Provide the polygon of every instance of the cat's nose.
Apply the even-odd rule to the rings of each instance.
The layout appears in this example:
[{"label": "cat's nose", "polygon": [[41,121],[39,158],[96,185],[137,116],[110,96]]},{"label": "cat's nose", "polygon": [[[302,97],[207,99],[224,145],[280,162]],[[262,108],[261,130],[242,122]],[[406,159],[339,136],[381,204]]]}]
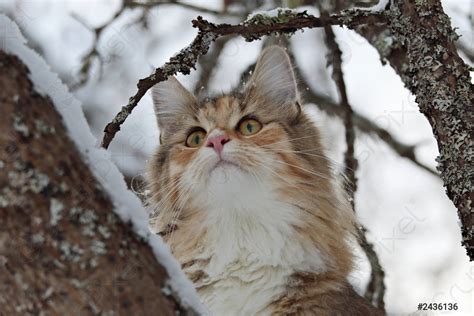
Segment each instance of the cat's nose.
[{"label": "cat's nose", "polygon": [[230,141],[230,138],[226,135],[217,135],[215,136],[211,136],[211,137],[207,139],[206,145],[207,147],[211,147],[215,150],[218,155],[220,155],[222,151],[225,144]]}]

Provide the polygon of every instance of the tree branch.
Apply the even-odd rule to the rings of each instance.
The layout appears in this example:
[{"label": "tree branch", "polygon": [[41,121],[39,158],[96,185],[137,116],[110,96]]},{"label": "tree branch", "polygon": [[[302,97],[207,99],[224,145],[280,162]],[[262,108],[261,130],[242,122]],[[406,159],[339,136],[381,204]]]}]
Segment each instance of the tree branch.
[{"label": "tree branch", "polygon": [[341,12],[340,14],[328,16],[324,21],[320,18],[307,14],[306,11],[298,12],[291,10],[285,10],[281,9],[276,17],[270,17],[263,14],[257,14],[239,25],[221,24],[216,25],[199,17],[192,22],[194,27],[198,27],[201,31],[210,32],[220,36],[233,34],[237,34],[243,37],[248,41],[252,41],[260,38],[265,35],[278,34],[292,34],[301,29],[308,28],[324,27],[326,25],[333,25],[346,26],[350,28],[363,24],[368,24],[385,23],[385,15],[377,13],[369,13],[368,11],[352,10]]},{"label": "tree branch", "polygon": [[92,32],[94,33],[94,39],[90,49],[82,58],[81,63],[83,63],[79,72],[82,78],[79,79],[79,81],[72,84],[71,89],[77,89],[87,82],[88,78],[88,74],[94,58],[98,58],[100,70],[102,69],[103,59],[99,51],[97,46],[101,36],[105,29],[106,29],[120,16],[128,9],[141,8],[143,9],[142,15],[137,18],[132,24],[136,23],[144,18],[150,9],[163,5],[172,5],[208,14],[212,14],[222,16],[240,16],[243,14],[237,13],[232,13],[210,9],[174,0],[162,1],[155,1],[151,0],[145,1],[127,0],[123,0],[121,6],[117,11],[107,22],[100,26],[95,28],[90,26],[80,17],[72,13],[72,17]]},{"label": "tree branch", "polygon": [[[333,69],[332,77],[336,84],[340,99],[339,107],[341,107],[343,111],[343,119],[345,127],[345,136],[347,147],[344,157],[345,170],[344,172],[348,179],[347,183],[346,191],[350,194],[352,207],[355,209],[354,200],[354,194],[357,189],[357,180],[355,172],[358,166],[358,162],[354,155],[355,131],[353,121],[353,110],[348,100],[345,82],[343,77],[342,66],[342,53],[336,41],[334,32],[329,24],[324,26],[326,44],[329,50],[328,56],[328,65],[332,65]],[[325,12],[321,17],[325,20],[328,16]]]},{"label": "tree branch", "polygon": [[365,297],[369,301],[376,306],[384,309],[384,297],[386,288],[384,281],[385,273],[381,265],[376,252],[375,253],[374,245],[368,241],[366,234],[368,230],[363,226],[358,230],[359,236],[359,242],[364,251],[365,252],[371,266],[371,274],[369,283],[366,290]]},{"label": "tree branch", "polygon": [[[417,146],[404,144],[398,140],[385,129],[379,126],[375,123],[358,112],[353,110],[353,124],[358,130],[369,135],[376,136],[384,142],[401,157],[408,159],[421,168],[433,175],[439,177],[438,172],[427,166],[418,160],[415,150]],[[312,103],[319,109],[331,117],[337,117],[342,119],[344,115],[344,110],[330,98],[315,92],[307,82],[303,75],[299,70],[297,66],[295,70],[297,78],[300,80],[300,85],[303,86],[301,90],[303,94],[303,100],[306,102]]]},{"label": "tree branch", "polygon": [[[328,55],[328,64],[332,65],[333,71],[332,76],[336,84],[340,99],[340,103],[339,107],[343,109],[343,119],[345,127],[345,136],[347,147],[344,157],[344,161],[345,169],[344,173],[347,177],[346,188],[353,211],[355,212],[355,193],[357,189],[357,182],[356,171],[358,166],[358,162],[354,154],[355,142],[354,113],[347,97],[347,92],[342,69],[342,53],[336,40],[336,37],[330,25],[324,25],[326,44],[329,50]],[[367,231],[363,227],[359,229],[359,242],[366,255],[369,260],[371,267],[371,276],[369,284],[366,291],[365,297],[378,308],[384,309],[384,295],[385,291],[384,276],[384,272],[381,266],[377,255],[372,244],[368,242],[365,232]],[[324,12],[321,16],[323,20],[329,16]]]},{"label": "tree branch", "polygon": [[143,1],[129,0],[125,0],[123,4],[131,8],[136,7],[144,7],[148,8],[155,7],[161,5],[175,5],[184,8],[203,13],[217,15],[221,16],[225,15],[232,16],[240,16],[240,14],[236,14],[224,11],[214,10],[204,7],[198,6],[196,5],[175,0],[162,1],[152,0]]},{"label": "tree branch", "polygon": [[302,28],[320,27],[326,25],[324,24],[354,26],[366,23],[384,23],[385,19],[383,15],[379,14],[371,14],[365,11],[361,11],[353,10],[328,17],[324,22],[319,18],[307,14],[306,12],[298,13],[288,10],[284,10],[275,18],[266,17],[253,18],[241,24],[235,25],[224,24],[216,25],[207,21],[200,17],[193,21],[193,26],[199,29],[198,34],[191,44],[181,51],[162,67],[156,69],[153,74],[145,78],[141,79],[137,85],[138,89],[136,93],[114,118],[104,129],[104,134],[101,146],[107,148],[125,120],[141,99],[148,89],[157,83],[166,80],[170,76],[176,75],[179,72],[185,74],[189,74],[191,69],[194,69],[199,57],[207,53],[211,43],[221,36],[234,34],[239,35],[250,41],[258,39],[265,35],[287,33],[291,34]]},{"label": "tree branch", "polygon": [[159,82],[167,80],[167,78],[180,72],[184,74],[189,74],[191,69],[195,67],[198,57],[205,54],[208,50],[211,43],[216,39],[216,34],[199,31],[197,36],[189,46],[181,51],[161,67],[156,69],[154,73],[146,78],[140,79],[137,85],[138,89],[135,95],[130,98],[128,104],[123,106],[121,110],[109,124],[108,123],[104,130],[104,134],[101,146],[107,148],[117,132],[119,131],[121,125],[136,106],[146,92],[154,85]]}]

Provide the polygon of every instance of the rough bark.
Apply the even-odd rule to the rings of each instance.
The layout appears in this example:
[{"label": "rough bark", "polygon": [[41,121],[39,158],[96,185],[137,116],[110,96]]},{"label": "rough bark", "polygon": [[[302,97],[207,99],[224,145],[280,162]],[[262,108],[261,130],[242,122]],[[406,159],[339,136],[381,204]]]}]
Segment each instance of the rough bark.
[{"label": "rough bark", "polygon": [[449,197],[457,208],[461,222],[462,242],[471,261],[474,260],[474,222],[473,218],[474,196],[474,89],[470,79],[469,68],[460,57],[456,49],[455,41],[458,37],[451,26],[449,17],[444,13],[439,0],[421,0],[417,1],[395,0],[389,9],[385,13],[388,23],[383,25],[360,26],[356,28],[379,52],[383,61],[388,61],[400,76],[406,86],[415,96],[420,110],[426,117],[432,127],[433,133],[437,141],[440,154],[437,159],[438,167]]},{"label": "rough bark", "polygon": [[121,315],[146,314],[174,315],[186,312],[177,303],[166,282],[168,278],[166,271],[157,261],[149,246],[135,234],[130,226],[122,222],[114,213],[112,202],[99,185],[68,135],[61,119],[50,99],[37,94],[28,78],[28,70],[17,58],[0,51],[0,296],[0,315],[99,315],[112,314]]}]

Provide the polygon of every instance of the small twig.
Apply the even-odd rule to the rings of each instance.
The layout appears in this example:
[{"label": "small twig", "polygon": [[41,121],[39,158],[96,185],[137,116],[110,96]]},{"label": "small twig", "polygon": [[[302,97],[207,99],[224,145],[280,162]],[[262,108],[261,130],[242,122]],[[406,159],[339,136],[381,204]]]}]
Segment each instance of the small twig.
[{"label": "small twig", "polygon": [[129,103],[123,107],[113,120],[105,127],[103,139],[101,144],[103,148],[107,148],[122,124],[141,99],[148,89],[159,82],[167,80],[168,77],[178,73],[189,74],[190,70],[194,68],[199,57],[207,53],[211,43],[221,36],[234,34],[242,36],[248,41],[259,39],[263,36],[271,34],[293,33],[300,29],[305,28],[320,27],[326,24],[335,25],[344,25],[352,27],[359,24],[368,23],[385,22],[385,17],[381,14],[377,13],[373,14],[363,11],[352,10],[338,15],[331,16],[323,21],[319,18],[309,15],[305,12],[299,13],[294,13],[293,11],[283,12],[278,18],[284,22],[274,21],[276,20],[269,18],[269,20],[261,19],[258,21],[251,20],[237,25],[224,24],[216,25],[207,21],[200,17],[192,21],[194,27],[199,29],[198,34],[192,43],[177,55],[173,57],[162,67],[155,70],[154,74],[140,80],[137,85],[138,90],[134,96],[129,99]]},{"label": "small twig", "polygon": [[129,7],[155,7],[161,5],[175,5],[184,8],[203,13],[216,15],[223,16],[227,15],[228,16],[242,16],[237,13],[232,13],[225,11],[214,10],[192,4],[174,0],[163,1],[159,1],[151,0],[140,2],[142,1],[130,0],[125,0],[126,5]]},{"label": "small twig", "polygon": [[[415,150],[417,146],[413,145],[406,145],[398,140],[389,132],[361,114],[353,110],[352,112],[353,118],[352,118],[354,126],[360,131],[371,136],[376,136],[386,143],[386,144],[400,156],[409,160],[419,167],[433,175],[439,177],[438,172],[420,162],[416,156]],[[337,104],[329,97],[319,94],[312,89],[305,79],[303,75],[297,67],[294,68],[296,75],[300,82],[301,90],[303,94],[303,100],[307,103],[311,103],[330,117],[337,117],[342,119],[344,116],[344,109]],[[246,78],[247,75],[243,74],[240,78]],[[245,72],[247,72],[253,68],[251,67]]]},{"label": "small twig", "polygon": [[361,246],[366,254],[368,259],[371,266],[371,272],[370,281],[366,289],[365,298],[380,308],[384,308],[384,297],[386,288],[384,282],[385,273],[382,267],[378,258],[377,254],[374,249],[374,245],[367,240],[366,234],[367,230],[365,227],[361,226],[359,230],[359,242]]},{"label": "small twig", "polygon": [[[326,25],[324,28],[326,36],[325,35],[326,44],[329,50],[328,57],[328,65],[332,65],[333,69],[332,76],[340,96],[340,106],[343,110],[343,119],[345,127],[345,136],[347,147],[344,157],[345,173],[348,180],[346,189],[349,193],[351,197],[351,203],[354,210],[354,194],[357,189],[357,181],[355,173],[358,166],[358,162],[354,155],[355,133],[353,121],[353,111],[351,106],[348,101],[347,92],[342,70],[342,53],[336,41],[334,33],[330,25]],[[328,17],[327,13],[320,16],[324,18]]]},{"label": "small twig", "polygon": [[92,64],[93,57],[97,57],[99,60],[99,67],[102,67],[101,57],[97,47],[98,43],[100,39],[101,35],[106,28],[111,24],[125,11],[127,7],[123,3],[120,8],[109,21],[105,23],[101,26],[96,28],[93,28],[89,25],[80,17],[75,14],[70,15],[85,27],[91,30],[94,34],[94,39],[90,50],[81,58],[82,66],[80,72],[83,77],[76,83],[70,89],[75,89],[83,85],[87,80],[87,75]]},{"label": "small twig", "polygon": [[[325,30],[325,38],[326,44],[329,50],[328,57],[328,64],[332,65],[333,71],[332,76],[336,84],[340,99],[340,106],[343,110],[344,114],[343,119],[345,127],[345,136],[347,147],[344,157],[345,173],[347,178],[346,185],[346,190],[349,196],[352,208],[355,212],[355,193],[357,189],[357,182],[356,171],[358,166],[358,162],[354,155],[355,139],[355,131],[353,119],[354,114],[351,106],[348,100],[346,86],[343,75],[342,66],[342,54],[331,26],[326,24],[324,28]],[[385,291],[384,274],[377,255],[373,248],[373,245],[368,242],[365,233],[365,228],[359,229],[359,241],[368,258],[371,265],[371,278],[366,293],[365,297],[377,307],[384,309],[384,295]],[[328,17],[327,13],[322,13],[321,17],[323,20]]]},{"label": "small twig", "polygon": [[71,89],[77,89],[86,83],[88,79],[90,68],[94,59],[98,58],[100,71],[102,70],[102,59],[97,47],[103,32],[107,28],[123,13],[128,9],[138,8],[142,8],[143,10],[142,14],[136,19],[138,20],[131,23],[135,23],[143,19],[150,9],[162,5],[173,5],[182,7],[186,9],[189,9],[203,13],[212,14],[222,16],[242,16],[239,14],[213,10],[178,1],[171,0],[167,1],[149,1],[143,2],[132,0],[123,0],[121,6],[113,16],[105,23],[102,26],[94,28],[89,25],[80,17],[74,14],[71,16],[88,29],[94,34],[94,39],[90,49],[81,59],[82,66],[80,72],[82,78],[71,86]]}]

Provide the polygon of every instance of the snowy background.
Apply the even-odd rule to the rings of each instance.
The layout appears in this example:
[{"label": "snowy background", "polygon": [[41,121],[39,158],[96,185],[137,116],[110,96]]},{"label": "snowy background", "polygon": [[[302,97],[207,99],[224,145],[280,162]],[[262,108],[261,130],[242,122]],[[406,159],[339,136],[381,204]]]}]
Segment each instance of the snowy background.
[{"label": "snowy background", "polygon": [[[360,220],[370,231],[368,237],[374,244],[386,274],[387,291],[385,299],[388,313],[396,315],[414,313],[419,302],[459,303],[458,315],[472,315],[474,294],[474,265],[470,264],[460,243],[461,236],[455,207],[445,195],[441,180],[395,154],[391,149],[376,139],[359,134],[356,150],[360,165],[358,172],[359,186],[356,197],[357,211]],[[100,140],[104,127],[135,92],[138,79],[147,76],[154,67],[160,66],[173,55],[191,42],[196,33],[189,22],[199,14],[212,21],[223,22],[221,18],[174,6],[167,5],[149,10],[146,27],[133,22],[141,17],[141,9],[129,9],[115,22],[105,29],[98,43],[98,49],[103,61],[101,70],[96,60],[91,64],[89,81],[71,91],[81,102],[93,132]],[[427,120],[419,112],[413,96],[404,88],[400,79],[389,66],[383,66],[376,51],[360,37],[350,30],[335,28],[337,39],[344,53],[344,71],[350,101],[355,109],[388,130],[404,143],[417,145],[417,155],[422,162],[434,168],[437,147]],[[109,21],[120,7],[120,1],[112,0],[95,1],[89,0],[51,1],[41,0],[0,0],[0,10],[15,20],[33,48],[42,55],[64,82],[74,88],[80,82],[81,59],[94,46],[95,36],[87,26],[98,27]],[[158,145],[158,132],[150,98],[147,94],[129,117],[109,148],[114,161],[129,179],[139,179],[143,174],[147,160]],[[326,68],[325,49],[322,30],[307,30],[296,34],[292,39],[296,59],[300,69],[316,91],[337,99],[337,93]],[[238,83],[241,72],[257,58],[262,42],[247,43],[241,39],[233,39],[225,48],[210,85],[212,91],[227,91]],[[443,6],[462,36],[461,43],[474,52],[473,16],[474,2],[469,0],[443,0]],[[341,163],[345,147],[342,124],[336,119],[327,118],[313,107],[307,107],[324,133],[329,153],[334,160]],[[362,289],[368,281],[368,264],[361,253],[358,271],[353,276],[353,283]],[[192,91],[199,75],[199,68],[189,76],[177,76]],[[200,6],[221,10],[222,0],[192,1]],[[0,40],[9,40],[5,30],[0,30]],[[313,8],[305,7],[311,13],[316,13]],[[225,22],[239,22],[237,18]]]}]

